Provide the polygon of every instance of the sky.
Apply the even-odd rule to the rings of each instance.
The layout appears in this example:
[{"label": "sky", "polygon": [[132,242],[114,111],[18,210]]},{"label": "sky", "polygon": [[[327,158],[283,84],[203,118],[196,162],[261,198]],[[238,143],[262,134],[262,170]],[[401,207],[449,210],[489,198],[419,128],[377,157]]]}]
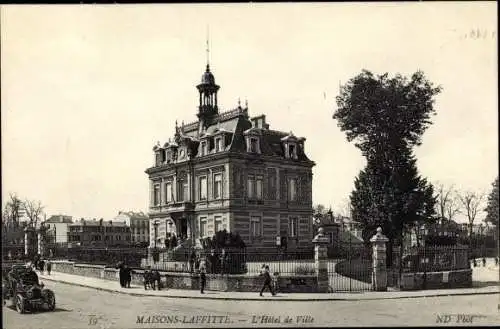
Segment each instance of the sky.
[{"label": "sky", "polygon": [[1,5],[1,95],[2,201],[13,191],[20,197],[43,201],[47,214],[66,214],[76,217],[112,219],[121,210],[148,211],[149,185],[145,169],[153,165],[153,147],[156,141],[166,142],[174,133],[175,121],[195,122],[198,98],[196,87],[205,68],[207,29],[210,42],[210,65],[220,89],[218,96],[221,112],[235,108],[239,99],[248,101],[250,116],[265,114],[271,129],[289,131],[306,138],[305,151],[316,164],[313,170],[313,203],[331,206],[334,210],[343,208],[353,187],[354,178],[365,165],[365,160],[333,120],[339,86],[365,69],[378,73],[410,75],[421,69],[429,80],[444,88],[436,98],[434,123],[423,135],[423,145],[415,149],[420,173],[428,179],[464,191],[488,192],[498,172],[497,2],[445,3],[367,3],[265,4],[73,5]]}]

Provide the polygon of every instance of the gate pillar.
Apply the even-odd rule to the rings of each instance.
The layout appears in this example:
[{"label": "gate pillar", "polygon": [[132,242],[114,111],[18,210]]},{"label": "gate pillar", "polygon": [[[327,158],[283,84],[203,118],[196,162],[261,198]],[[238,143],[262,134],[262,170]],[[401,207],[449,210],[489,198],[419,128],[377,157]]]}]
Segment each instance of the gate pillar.
[{"label": "gate pillar", "polygon": [[329,288],[328,266],[327,251],[327,247],[329,240],[324,234],[324,228],[320,227],[317,234],[312,241],[314,246],[315,258],[315,272],[317,279],[318,288],[318,292],[323,293],[328,292]]},{"label": "gate pillar", "polygon": [[372,244],[373,252],[373,264],[372,281],[373,291],[387,291],[387,277],[386,254],[386,244],[389,240],[382,232],[382,228],[378,226],[377,233],[369,240]]}]

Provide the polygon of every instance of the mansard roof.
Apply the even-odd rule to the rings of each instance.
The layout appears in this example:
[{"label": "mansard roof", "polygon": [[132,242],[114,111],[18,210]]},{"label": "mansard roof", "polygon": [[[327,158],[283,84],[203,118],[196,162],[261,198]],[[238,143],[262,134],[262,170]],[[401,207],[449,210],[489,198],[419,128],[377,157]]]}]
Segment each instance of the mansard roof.
[{"label": "mansard roof", "polygon": [[[293,133],[274,130],[270,130],[265,122],[263,126],[257,127],[251,121],[256,118],[263,119],[263,115],[253,118],[248,117],[248,109],[239,107],[229,111],[217,114],[207,125],[200,137],[199,128],[200,122],[196,121],[188,124],[183,124],[177,129],[176,138],[177,142],[184,143],[190,147],[196,152],[199,141],[205,137],[210,137],[220,132],[227,132],[231,137],[230,143],[225,149],[231,152],[235,152],[246,153],[246,147],[245,135],[254,135],[259,137],[261,154],[268,156],[284,158],[285,156],[284,141],[291,141],[302,142],[306,139],[302,137],[296,137]],[[298,147],[297,152],[298,161],[303,161],[310,162],[311,160],[306,156],[302,147]]]}]

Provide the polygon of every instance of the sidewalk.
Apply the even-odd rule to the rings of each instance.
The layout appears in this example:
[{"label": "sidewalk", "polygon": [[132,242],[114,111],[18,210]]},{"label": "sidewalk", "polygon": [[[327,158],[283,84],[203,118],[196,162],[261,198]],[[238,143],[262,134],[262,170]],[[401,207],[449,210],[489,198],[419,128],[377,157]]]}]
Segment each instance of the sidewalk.
[{"label": "sidewalk", "polygon": [[351,301],[414,298],[443,296],[464,295],[489,294],[500,294],[499,286],[489,286],[478,288],[449,289],[414,291],[399,291],[377,292],[372,291],[360,293],[281,293],[273,297],[268,292],[261,298],[257,292],[229,292],[207,291],[203,294],[196,290],[166,289],[160,291],[150,290],[146,290],[141,286],[131,284],[131,288],[121,288],[118,282],[96,278],[86,277],[56,272],[52,272],[50,276],[46,274],[38,274],[41,281],[53,281],[61,283],[75,285],[105,291],[126,294],[136,296],[149,296],[173,298],[182,298],[232,300],[268,300],[291,301],[331,301],[340,300]]}]

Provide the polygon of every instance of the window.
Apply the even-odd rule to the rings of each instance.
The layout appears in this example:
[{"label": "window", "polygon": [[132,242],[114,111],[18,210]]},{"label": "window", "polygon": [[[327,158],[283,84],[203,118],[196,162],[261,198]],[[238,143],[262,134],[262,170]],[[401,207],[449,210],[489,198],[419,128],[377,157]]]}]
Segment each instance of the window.
[{"label": "window", "polygon": [[222,137],[221,139],[220,137],[215,139],[215,146],[216,152],[218,152],[222,151]]},{"label": "window", "polygon": [[222,226],[222,217],[218,216],[215,216],[214,220],[215,226],[215,232],[221,231],[223,229]]},{"label": "window", "polygon": [[253,176],[249,176],[248,178],[247,185],[247,194],[249,199],[250,199],[254,198],[254,189],[255,181]]},{"label": "window", "polygon": [[156,159],[155,161],[157,166],[161,165],[162,161],[162,156],[160,152],[156,152]]},{"label": "window", "polygon": [[289,200],[292,201],[296,201],[296,180],[295,178],[291,178],[289,181]]},{"label": "window", "polygon": [[214,189],[213,193],[214,199],[220,199],[222,196],[222,174],[220,173],[214,175]]},{"label": "window", "polygon": [[274,170],[270,171],[268,171],[268,198],[274,200],[276,197],[276,177],[274,173]]},{"label": "window", "polygon": [[177,200],[182,202],[183,201],[187,201],[188,199],[187,191],[188,193],[187,187],[187,183],[183,180],[179,180],[177,183]]},{"label": "window", "polygon": [[289,147],[289,158],[295,158],[295,146],[294,144],[290,144]]},{"label": "window", "polygon": [[206,236],[207,230],[207,222],[206,218],[200,218],[200,238],[202,238]]},{"label": "window", "polygon": [[256,180],[256,197],[258,200],[262,200],[263,196],[263,192],[262,177],[258,177]]},{"label": "window", "polygon": [[199,177],[199,199],[202,200],[206,200],[207,198],[207,180],[206,176],[201,176],[203,177]]},{"label": "window", "polygon": [[154,206],[158,206],[160,203],[160,186],[159,184],[155,184],[153,190],[153,202]]},{"label": "window", "polygon": [[206,154],[206,145],[207,145],[205,141],[201,142],[200,152],[202,156]]},{"label": "window", "polygon": [[256,138],[250,138],[250,149],[249,151],[253,153],[258,153],[258,139]]},{"label": "window", "polygon": [[173,197],[172,184],[173,183],[169,182],[165,184],[166,201],[167,203],[171,203],[173,201]]},{"label": "window", "polygon": [[298,225],[297,218],[291,217],[293,218],[289,218],[289,229],[288,236],[292,237],[296,237],[297,235],[297,231]]},{"label": "window", "polygon": [[250,228],[252,237],[257,237],[261,236],[261,222],[260,217],[251,217]]}]

